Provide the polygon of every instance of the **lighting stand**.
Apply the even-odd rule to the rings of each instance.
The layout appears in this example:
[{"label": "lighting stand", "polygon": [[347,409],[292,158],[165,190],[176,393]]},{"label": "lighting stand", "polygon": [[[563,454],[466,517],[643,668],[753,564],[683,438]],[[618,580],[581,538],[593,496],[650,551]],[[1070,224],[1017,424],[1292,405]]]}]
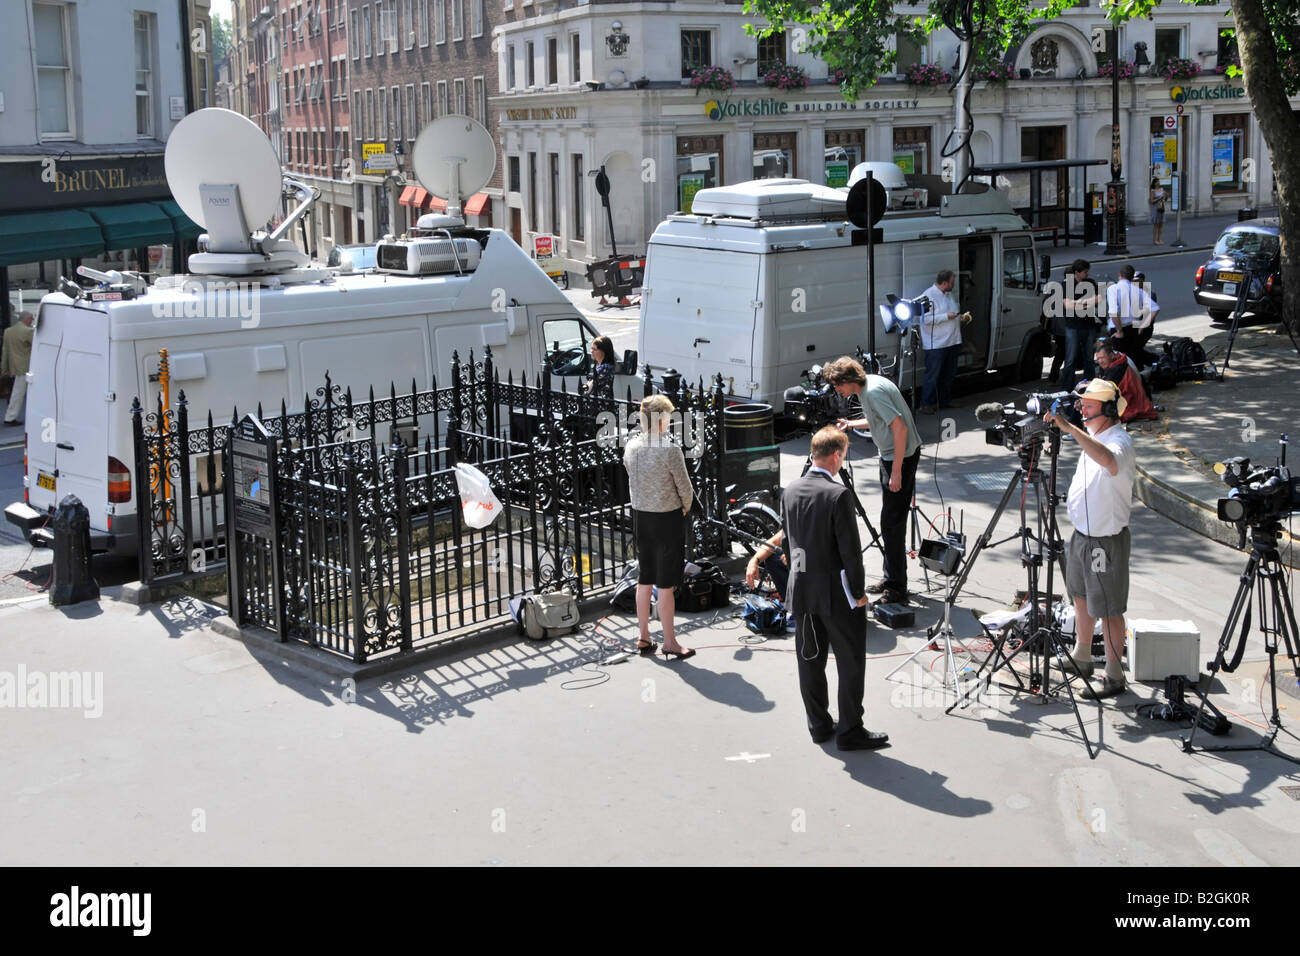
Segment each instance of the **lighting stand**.
[{"label": "lighting stand", "polygon": [[[942,620],[928,628],[926,633],[927,641],[884,677],[887,681],[922,653],[930,649],[937,643],[937,639],[942,639],[946,671],[941,685],[946,693],[950,683],[954,696],[959,700],[962,696],[963,690],[953,648],[954,637],[951,621],[953,575],[949,573],[944,575],[949,587],[949,597],[944,603],[944,612]],[[943,573],[940,569],[936,568],[937,573]],[[923,567],[929,568],[923,563]]]},{"label": "lighting stand", "polygon": [[[1222,716],[1208,700],[1208,690],[1202,691],[1199,684],[1192,689],[1202,698],[1190,735],[1182,740],[1184,752],[1221,752],[1262,751],[1271,753],[1293,763],[1300,764],[1300,759],[1277,750],[1275,742],[1281,729],[1277,691],[1276,661],[1281,637],[1296,678],[1300,682],[1300,659],[1297,655],[1297,624],[1284,580],[1284,572],[1276,542],[1281,534],[1281,523],[1274,521],[1251,528],[1251,551],[1220,638],[1216,657],[1209,667],[1210,683],[1218,671],[1233,672],[1240,663],[1250,628],[1252,605],[1252,592],[1269,664],[1271,701],[1270,732],[1256,744],[1218,747],[1195,747],[1193,743],[1204,711],[1208,707],[1217,715]],[[1226,663],[1226,654],[1243,613],[1245,617],[1240,632],[1240,643],[1231,664]],[[1273,624],[1268,623],[1271,608]],[[1297,737],[1288,730],[1288,736]]]}]

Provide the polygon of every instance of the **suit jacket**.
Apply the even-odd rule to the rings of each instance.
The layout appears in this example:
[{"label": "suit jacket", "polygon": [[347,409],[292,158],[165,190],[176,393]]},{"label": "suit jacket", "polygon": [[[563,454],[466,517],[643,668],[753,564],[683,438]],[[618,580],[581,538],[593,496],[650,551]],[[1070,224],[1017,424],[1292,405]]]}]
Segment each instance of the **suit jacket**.
[{"label": "suit jacket", "polygon": [[849,588],[855,599],[865,596],[865,576],[857,518],[849,490],[839,481],[819,472],[810,472],[787,486],[782,495],[783,546],[790,570],[786,598],[793,612],[849,617],[856,611],[848,605],[841,579],[841,571],[847,571]]}]

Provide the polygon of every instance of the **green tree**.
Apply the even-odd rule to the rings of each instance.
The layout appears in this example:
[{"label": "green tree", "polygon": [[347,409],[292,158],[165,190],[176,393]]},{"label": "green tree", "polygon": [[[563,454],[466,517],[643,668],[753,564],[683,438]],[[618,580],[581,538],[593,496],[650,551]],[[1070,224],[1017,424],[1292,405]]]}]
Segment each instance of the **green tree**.
[{"label": "green tree", "polygon": [[231,25],[229,21],[214,12],[211,16],[212,40],[212,62],[216,64],[221,62],[228,54],[231,44]]}]

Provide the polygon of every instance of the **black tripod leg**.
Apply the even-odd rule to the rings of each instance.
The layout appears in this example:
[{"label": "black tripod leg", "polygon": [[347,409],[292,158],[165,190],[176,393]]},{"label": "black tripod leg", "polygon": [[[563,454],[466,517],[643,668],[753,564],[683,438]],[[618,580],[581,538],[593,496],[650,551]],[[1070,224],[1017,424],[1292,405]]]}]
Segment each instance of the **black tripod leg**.
[{"label": "black tripod leg", "polygon": [[979,555],[991,540],[995,529],[1024,475],[1024,469],[1017,469],[1006,489],[986,529],[977,539],[974,547],[966,558],[950,592],[949,601],[954,602],[968,578]]},{"label": "black tripod leg", "polygon": [[[1209,673],[1209,683],[1213,682],[1215,676],[1224,665],[1227,649],[1236,630],[1238,621],[1245,608],[1249,607],[1258,569],[1258,555],[1252,553],[1242,575],[1220,638],[1215,658],[1210,664]],[[1202,691],[1199,682],[1192,689],[1200,697],[1201,701],[1189,736],[1183,740],[1183,751],[1189,753],[1193,751],[1194,738],[1200,725],[1200,719],[1209,701],[1209,690]]]},{"label": "black tripod leg", "polygon": [[842,468],[840,472],[841,481],[850,491],[855,510],[866,526],[871,538],[870,542],[863,549],[864,553],[868,548],[875,547],[883,556],[884,551],[882,542],[876,528],[872,524],[863,506],[854,486],[852,476],[846,469]]}]

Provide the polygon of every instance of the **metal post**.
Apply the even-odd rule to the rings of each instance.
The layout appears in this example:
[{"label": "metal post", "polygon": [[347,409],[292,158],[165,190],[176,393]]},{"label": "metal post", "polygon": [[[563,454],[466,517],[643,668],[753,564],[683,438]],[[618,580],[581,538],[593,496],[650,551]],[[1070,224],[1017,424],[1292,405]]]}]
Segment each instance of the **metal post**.
[{"label": "metal post", "polygon": [[1111,182],[1107,184],[1107,255],[1127,255],[1126,234],[1126,211],[1125,184],[1122,178],[1122,166],[1119,109],[1119,77],[1121,65],[1117,28],[1115,51],[1112,61],[1112,129]]}]

